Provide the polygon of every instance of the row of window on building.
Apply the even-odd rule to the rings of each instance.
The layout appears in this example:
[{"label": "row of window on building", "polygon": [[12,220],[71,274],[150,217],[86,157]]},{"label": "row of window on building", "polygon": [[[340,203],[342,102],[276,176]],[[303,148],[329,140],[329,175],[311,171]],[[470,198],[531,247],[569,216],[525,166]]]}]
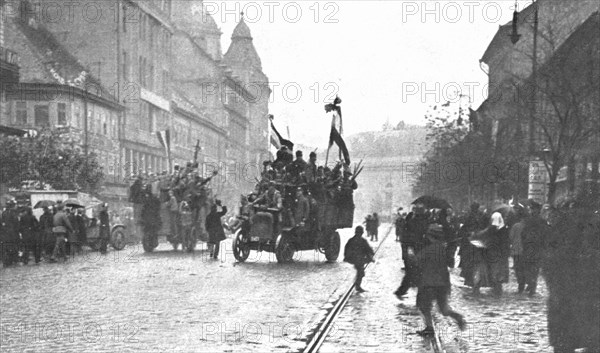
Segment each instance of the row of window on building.
[{"label": "row of window on building", "polygon": [[[13,103],[15,108],[14,121],[15,125],[22,127],[27,127],[31,126],[40,128],[44,128],[54,126],[71,126],[79,129],[83,129],[85,124],[83,108],[80,103],[50,103],[40,104],[36,102],[28,101],[17,101]],[[111,111],[98,108],[93,105],[88,105],[87,131],[112,138],[118,138],[118,118],[117,114]],[[51,111],[55,108],[55,112]]]},{"label": "row of window on building", "polygon": [[[123,6],[122,25],[122,30],[125,34],[131,32],[131,27],[137,26],[138,34],[135,38],[130,36],[131,41],[138,44],[138,54],[137,61],[133,54],[124,49],[121,55],[121,60],[123,80],[127,83],[133,79],[131,67],[137,62],[138,75],[137,81],[142,87],[159,92],[166,96],[168,91],[169,73],[166,69],[169,63],[165,60],[155,60],[154,56],[167,58],[171,47],[171,34],[168,29],[161,25],[159,21],[146,13],[134,5]],[[162,4],[158,4],[161,8],[170,10],[170,2]],[[140,48],[146,41],[148,44],[148,48]],[[156,77],[157,73],[160,77]],[[162,85],[158,84],[162,81]]]},{"label": "row of window on building", "polygon": [[124,164],[121,168],[125,177],[137,174],[138,173],[160,173],[168,170],[168,162],[166,157],[143,152],[128,148],[124,148]]}]

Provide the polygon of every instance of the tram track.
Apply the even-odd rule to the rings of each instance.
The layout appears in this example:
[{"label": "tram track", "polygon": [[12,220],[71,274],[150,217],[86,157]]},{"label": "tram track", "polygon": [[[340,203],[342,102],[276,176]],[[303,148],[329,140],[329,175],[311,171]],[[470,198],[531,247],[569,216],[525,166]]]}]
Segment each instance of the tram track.
[{"label": "tram track", "polygon": [[[347,304],[355,289],[354,281],[351,286],[336,300],[332,308],[328,312],[324,320],[319,325],[310,338],[306,346],[302,351],[302,353],[317,353],[327,338],[328,335],[331,330],[336,319],[340,315]],[[428,340],[427,344],[433,353],[446,353],[440,336],[436,331],[435,336]],[[376,257],[381,247],[395,227],[391,224],[385,235],[374,251]],[[365,266],[365,270],[369,267],[370,263]]]}]

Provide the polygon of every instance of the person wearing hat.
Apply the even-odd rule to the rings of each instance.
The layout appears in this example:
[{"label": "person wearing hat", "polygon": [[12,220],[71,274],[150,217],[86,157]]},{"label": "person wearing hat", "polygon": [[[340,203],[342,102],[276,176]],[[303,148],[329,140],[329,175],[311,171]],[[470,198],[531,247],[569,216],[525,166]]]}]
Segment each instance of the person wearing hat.
[{"label": "person wearing hat", "polygon": [[362,280],[365,275],[365,265],[371,262],[374,262],[374,251],[368,243],[362,236],[364,233],[364,228],[360,225],[355,228],[355,235],[347,241],[344,251],[344,261],[354,265],[356,272],[355,287],[358,293],[366,292],[362,287]]},{"label": "person wearing hat", "polygon": [[276,188],[276,183],[273,181],[269,181],[268,185],[268,189],[251,204],[259,204],[275,211],[274,218],[274,227],[277,233],[279,232],[279,226],[281,222],[281,212],[283,209],[283,203],[281,194]]},{"label": "person wearing hat", "polygon": [[56,241],[55,245],[50,261],[53,262],[57,262],[57,255],[67,261],[66,242],[68,232],[73,232],[74,230],[70,222],[64,209],[65,205],[60,201],[56,206],[57,212],[53,218],[53,227],[52,232],[56,237]]},{"label": "person wearing hat", "polygon": [[1,227],[0,238],[3,254],[2,258],[4,267],[8,267],[17,261],[18,256],[19,230],[19,215],[16,209],[16,202],[13,198],[6,201],[6,208],[0,217],[0,223]]},{"label": "person wearing hat", "polygon": [[[31,207],[22,207],[20,210],[19,222],[22,245],[21,246],[22,251],[22,255],[21,259],[24,265],[29,262],[29,257],[31,251],[36,254],[36,250],[38,242],[38,235],[39,229],[38,222],[37,218],[33,215]],[[39,257],[36,256],[36,263],[39,263]]]},{"label": "person wearing hat", "polygon": [[[216,200],[215,203],[211,207],[211,212],[207,215],[206,220],[206,229],[209,235],[209,239],[208,243],[211,258],[218,259],[219,254],[220,250],[220,242],[226,239],[226,238],[221,220],[221,218],[227,214],[227,207],[222,205],[220,200]],[[218,211],[218,207],[221,207],[221,211]]]},{"label": "person wearing hat", "polygon": [[425,329],[417,332],[419,335],[426,336],[434,334],[433,321],[431,310],[435,300],[443,316],[449,316],[455,320],[462,331],[466,326],[466,322],[463,316],[452,309],[449,304],[449,297],[451,285],[447,264],[446,251],[446,236],[442,225],[438,224],[430,224],[425,234],[423,241],[424,248],[415,255],[415,261],[418,265],[420,270],[420,276],[418,282],[417,305],[424,318],[425,325]]},{"label": "person wearing hat", "polygon": [[308,165],[306,161],[303,158],[303,152],[299,150],[295,153],[296,157],[297,158],[293,161],[291,171],[290,171],[293,175],[294,177],[298,177],[302,175],[305,171]]},{"label": "person wearing hat", "polygon": [[317,156],[315,152],[311,152],[309,156],[309,160],[306,164],[305,170],[304,170],[306,178],[308,183],[312,183],[316,182],[318,168],[316,164],[317,160]]}]

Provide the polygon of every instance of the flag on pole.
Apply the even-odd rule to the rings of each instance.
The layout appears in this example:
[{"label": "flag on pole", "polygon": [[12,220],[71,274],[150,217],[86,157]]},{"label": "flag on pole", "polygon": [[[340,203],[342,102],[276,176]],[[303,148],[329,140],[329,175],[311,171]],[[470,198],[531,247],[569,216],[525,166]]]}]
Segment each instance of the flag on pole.
[{"label": "flag on pole", "polygon": [[327,113],[332,112],[332,126],[335,126],[338,131],[340,135],[343,134],[343,130],[342,111],[340,105],[342,101],[337,95],[334,101],[335,102],[325,105],[325,109]]},{"label": "flag on pole", "polygon": [[294,144],[289,140],[283,138],[280,134],[275,127],[271,117],[271,127],[272,131],[276,134],[271,136],[271,141],[277,143],[278,141],[279,146],[287,146],[287,147],[289,151],[293,151]]},{"label": "flag on pole", "polygon": [[350,166],[351,160],[350,162],[349,152],[345,143],[345,142],[335,126],[332,125],[330,134],[329,147],[331,147],[334,143],[339,147],[340,151],[344,158],[346,164]]},{"label": "flag on pole", "polygon": [[341,159],[342,155],[347,165],[351,164],[348,150],[344,141],[342,137],[343,126],[341,104],[342,101],[337,95],[334,101],[335,102],[325,105],[325,110],[327,113],[332,112],[332,119],[330,135],[328,152],[327,153],[327,158],[328,160],[329,150],[334,143],[339,147],[340,157]]},{"label": "flag on pole", "polygon": [[165,154],[167,158],[167,160],[169,164],[169,171],[171,170],[170,145],[170,130],[166,129],[168,130],[157,131],[156,134],[159,141],[165,150]]}]

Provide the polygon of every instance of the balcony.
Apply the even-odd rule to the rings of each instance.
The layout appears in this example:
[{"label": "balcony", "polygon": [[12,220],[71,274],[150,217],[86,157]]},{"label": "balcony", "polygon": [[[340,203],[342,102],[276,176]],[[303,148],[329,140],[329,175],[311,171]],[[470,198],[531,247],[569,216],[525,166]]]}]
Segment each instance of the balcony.
[{"label": "balcony", "polygon": [[0,81],[3,82],[15,83],[19,81],[19,67],[20,57],[14,52],[10,50],[0,46]]}]

